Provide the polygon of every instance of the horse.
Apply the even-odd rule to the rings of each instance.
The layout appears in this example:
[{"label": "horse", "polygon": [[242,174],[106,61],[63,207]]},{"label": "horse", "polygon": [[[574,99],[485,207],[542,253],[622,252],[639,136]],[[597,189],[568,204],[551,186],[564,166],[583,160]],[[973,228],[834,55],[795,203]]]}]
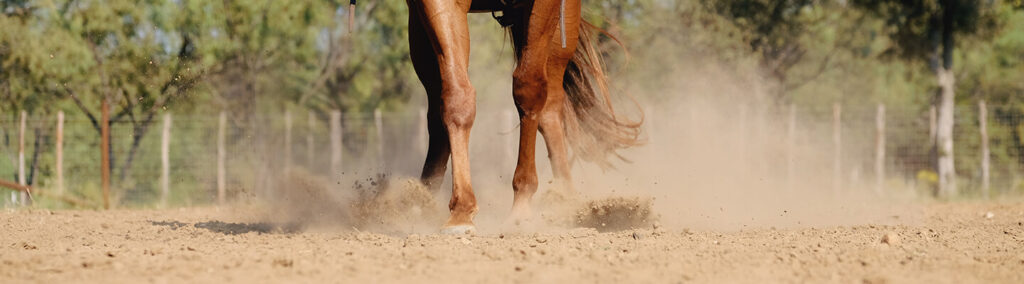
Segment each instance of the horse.
[{"label": "horse", "polygon": [[[471,184],[469,149],[470,132],[476,115],[475,92],[468,75],[470,44],[467,19],[469,13],[492,13],[512,39],[516,65],[513,74],[512,94],[519,117],[519,151],[512,183],[514,195],[509,221],[528,219],[531,215],[530,201],[538,187],[535,152],[538,131],[543,137],[547,147],[555,184],[572,193],[570,166],[577,158],[608,167],[612,157],[622,158],[618,150],[638,145],[642,120],[634,122],[617,117],[612,106],[608,85],[598,52],[592,41],[596,32],[607,33],[582,19],[582,0],[407,0],[410,58],[414,69],[427,94],[427,115],[428,149],[420,179],[433,194],[439,192],[450,157],[452,168],[452,192],[448,207],[450,216],[440,231],[450,234],[461,234],[475,231],[474,218],[479,209]],[[571,146],[574,157],[568,156]]]}]

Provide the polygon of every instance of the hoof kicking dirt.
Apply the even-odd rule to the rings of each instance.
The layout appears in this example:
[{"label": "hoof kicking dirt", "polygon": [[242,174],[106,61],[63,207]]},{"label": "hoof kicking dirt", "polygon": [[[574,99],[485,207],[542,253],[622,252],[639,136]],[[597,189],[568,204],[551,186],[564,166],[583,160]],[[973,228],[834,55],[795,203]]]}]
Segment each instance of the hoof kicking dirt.
[{"label": "hoof kicking dirt", "polygon": [[602,232],[608,232],[644,228],[650,228],[656,220],[656,216],[653,212],[653,199],[649,198],[633,197],[612,197],[614,198],[601,199],[588,202],[580,209],[575,214],[575,221],[576,226],[594,228]]}]

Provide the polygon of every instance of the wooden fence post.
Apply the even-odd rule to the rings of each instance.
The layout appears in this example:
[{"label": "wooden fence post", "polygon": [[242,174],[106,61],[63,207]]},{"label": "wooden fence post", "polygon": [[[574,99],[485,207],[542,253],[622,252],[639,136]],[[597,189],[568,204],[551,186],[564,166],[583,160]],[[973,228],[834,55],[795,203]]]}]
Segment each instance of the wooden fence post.
[{"label": "wooden fence post", "polygon": [[990,196],[990,157],[989,142],[987,128],[987,108],[985,100],[978,101],[979,113],[979,125],[981,144],[981,164],[982,186],[982,191],[983,195],[987,200]]},{"label": "wooden fence post", "polygon": [[[28,186],[27,182],[25,168],[25,136],[26,128],[27,112],[23,110],[20,113],[18,141],[18,183],[23,186]],[[22,205],[26,205],[28,200],[26,191],[22,191],[20,194],[17,202]]]},{"label": "wooden fence post", "polygon": [[842,189],[842,171],[841,167],[842,161],[841,124],[842,112],[841,104],[835,102],[833,105],[833,146],[834,153],[833,154],[833,191],[837,193]]},{"label": "wooden fence post", "polygon": [[307,156],[307,168],[311,173],[315,168],[315,150],[314,137],[313,132],[315,128],[315,115],[311,110],[308,114],[308,127],[306,132]]},{"label": "wooden fence post", "polygon": [[937,141],[936,130],[937,132],[937,111],[935,106],[931,105],[929,109],[929,140],[930,144],[934,145]]},{"label": "wooden fence post", "polygon": [[227,117],[226,112],[221,111],[219,115],[218,124],[217,153],[217,196],[218,204],[224,205],[226,198],[226,150],[225,146]]},{"label": "wooden fence post", "polygon": [[104,209],[110,209],[110,132],[109,109],[109,105],[108,98],[104,97],[101,103],[101,167],[101,179]]},{"label": "wooden fence post", "polygon": [[886,132],[886,114],[885,105],[880,103],[877,107],[876,116],[875,163],[875,189],[877,193],[881,193],[883,189],[885,178]]},{"label": "wooden fence post", "polygon": [[56,190],[59,195],[64,195],[65,187],[63,172],[63,139],[64,121],[65,117],[63,111],[59,111],[57,114],[55,156]]},{"label": "wooden fence post", "polygon": [[384,141],[383,129],[382,114],[379,108],[376,108],[373,113],[374,117],[375,128],[377,141],[376,145],[378,165],[382,171],[386,168],[386,164],[384,152]]},{"label": "wooden fence post", "polygon": [[428,123],[427,120],[427,111],[425,107],[420,107],[418,114],[418,126],[417,133],[416,146],[420,153],[425,157],[427,153],[429,145]]},{"label": "wooden fence post", "polygon": [[161,149],[161,164],[162,168],[161,175],[161,206],[166,208],[168,204],[168,200],[170,193],[170,155],[169,155],[171,136],[172,116],[169,112],[164,114],[163,123],[163,127]]},{"label": "wooden fence post", "polygon": [[292,160],[292,118],[290,110],[286,110],[284,116],[285,127],[284,156],[284,171],[287,175],[290,171]]},{"label": "wooden fence post", "polygon": [[332,110],[329,115],[330,141],[331,145],[330,146],[331,151],[330,158],[330,172],[329,176],[333,178],[339,178],[341,173],[342,161],[342,142],[341,115],[340,111]]},{"label": "wooden fence post", "polygon": [[790,104],[789,109],[787,128],[786,150],[787,174],[787,188],[793,191],[795,182],[795,174],[796,138],[796,124],[797,112],[795,104]]}]

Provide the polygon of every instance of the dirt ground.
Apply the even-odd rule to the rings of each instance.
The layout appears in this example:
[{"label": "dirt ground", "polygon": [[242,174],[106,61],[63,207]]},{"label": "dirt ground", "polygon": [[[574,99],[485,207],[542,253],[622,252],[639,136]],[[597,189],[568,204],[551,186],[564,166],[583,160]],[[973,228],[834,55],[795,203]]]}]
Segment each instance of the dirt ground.
[{"label": "dirt ground", "polygon": [[297,229],[256,222],[240,209],[212,208],[168,210],[62,211],[34,210],[8,210],[0,213],[0,279],[5,283],[38,282],[52,283],[75,282],[135,283],[144,282],[362,282],[559,282],[575,280],[600,283],[673,282],[710,282],[1017,283],[1024,283],[1024,202],[980,203],[962,202],[921,205],[922,220],[914,225],[873,225],[778,229],[769,228],[731,231],[671,230],[652,228],[600,233],[593,229],[569,229],[544,233],[501,233],[460,236],[424,234],[395,235],[361,232],[350,229]]}]

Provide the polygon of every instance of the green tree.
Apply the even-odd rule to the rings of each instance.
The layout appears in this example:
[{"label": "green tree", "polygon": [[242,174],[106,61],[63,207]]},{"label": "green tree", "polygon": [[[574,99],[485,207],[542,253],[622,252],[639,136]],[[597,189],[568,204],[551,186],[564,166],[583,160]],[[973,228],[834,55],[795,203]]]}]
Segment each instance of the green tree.
[{"label": "green tree", "polygon": [[168,32],[175,8],[171,2],[152,1],[146,5],[137,5],[132,1],[109,1],[97,2],[81,1],[43,2],[26,1],[22,2],[5,2],[4,11],[13,11],[2,18],[4,29],[2,58],[4,69],[12,72],[2,72],[8,94],[5,106],[32,110],[34,106],[53,107],[55,102],[70,100],[76,108],[90,120],[99,135],[100,125],[97,114],[101,101],[108,100],[114,107],[111,123],[128,123],[133,131],[128,154],[120,161],[111,154],[111,168],[120,168],[120,179],[128,177],[136,153],[156,114],[173,101],[194,87],[200,77],[198,70],[192,71],[193,60],[192,43],[186,38],[175,38]]},{"label": "green tree", "polygon": [[928,69],[934,72],[939,91],[937,96],[938,122],[935,150],[938,156],[936,167],[939,179],[936,195],[943,196],[952,196],[957,193],[953,146],[953,133],[956,77],[954,73],[954,52],[958,45],[968,41],[984,41],[991,38],[994,33],[999,30],[1003,6],[997,1],[963,0],[926,0],[904,1],[876,0],[854,0],[854,4],[884,19],[888,26],[887,32],[892,41],[888,55],[912,62],[927,62]]},{"label": "green tree", "polygon": [[[410,92],[420,88],[412,71],[408,48],[407,6],[403,2],[389,1],[362,1],[357,8],[354,27],[347,27],[347,9],[335,14],[330,24],[321,30],[321,37],[325,40],[324,54],[317,66],[320,71],[298,101],[302,104],[318,112],[334,109],[344,112],[367,112],[380,107],[394,107],[407,101],[410,97]],[[344,2],[334,9],[346,8],[348,3]]]},{"label": "green tree", "polygon": [[[760,69],[776,86],[771,86],[769,91],[775,100],[782,100],[789,91],[797,88],[814,79],[826,69],[830,61],[831,54],[827,52],[815,53],[814,49],[827,42],[819,40],[821,37],[809,37],[811,33],[819,32],[823,25],[835,26],[837,17],[846,12],[842,9],[827,9],[837,4],[806,0],[768,1],[760,0],[731,0],[729,1],[704,1],[710,10],[731,21],[743,33],[744,39],[749,48],[759,56]],[[815,72],[795,79],[791,71],[799,64],[811,60],[817,65]]]}]

